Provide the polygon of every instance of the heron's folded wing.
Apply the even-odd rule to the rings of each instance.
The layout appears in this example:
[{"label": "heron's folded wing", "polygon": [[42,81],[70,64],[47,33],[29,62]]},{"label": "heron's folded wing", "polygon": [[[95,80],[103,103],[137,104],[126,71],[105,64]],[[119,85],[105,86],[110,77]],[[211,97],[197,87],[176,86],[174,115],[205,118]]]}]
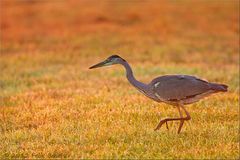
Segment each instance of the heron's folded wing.
[{"label": "heron's folded wing", "polygon": [[208,82],[200,79],[196,77],[192,76],[182,75],[168,75],[160,77],[159,77],[155,79],[150,83],[153,88],[154,93],[162,99],[167,100],[179,100],[183,99],[197,95],[202,94],[210,90],[212,90],[211,89]]}]

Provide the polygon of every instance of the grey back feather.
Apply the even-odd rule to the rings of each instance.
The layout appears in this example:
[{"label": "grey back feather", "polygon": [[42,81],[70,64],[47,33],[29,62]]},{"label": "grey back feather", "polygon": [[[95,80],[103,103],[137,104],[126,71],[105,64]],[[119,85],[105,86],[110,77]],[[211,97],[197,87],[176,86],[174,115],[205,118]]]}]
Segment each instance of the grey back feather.
[{"label": "grey back feather", "polygon": [[193,76],[183,75],[165,75],[167,76],[162,76],[155,79],[149,84],[152,88],[153,92],[163,99],[168,101],[171,100],[179,100],[194,96],[208,92],[211,88],[208,82]]}]

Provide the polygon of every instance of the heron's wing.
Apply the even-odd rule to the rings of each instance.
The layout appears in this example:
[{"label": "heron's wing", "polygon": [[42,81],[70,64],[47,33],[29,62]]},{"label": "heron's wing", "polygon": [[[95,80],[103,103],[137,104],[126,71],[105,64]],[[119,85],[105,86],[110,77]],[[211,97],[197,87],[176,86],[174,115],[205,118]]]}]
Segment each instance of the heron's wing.
[{"label": "heron's wing", "polygon": [[153,90],[154,94],[164,100],[179,100],[184,99],[189,97],[193,97],[200,94],[204,93],[210,90],[211,90],[211,88],[208,82],[193,76],[183,75],[167,75],[165,76],[159,77],[153,80],[150,84]]}]

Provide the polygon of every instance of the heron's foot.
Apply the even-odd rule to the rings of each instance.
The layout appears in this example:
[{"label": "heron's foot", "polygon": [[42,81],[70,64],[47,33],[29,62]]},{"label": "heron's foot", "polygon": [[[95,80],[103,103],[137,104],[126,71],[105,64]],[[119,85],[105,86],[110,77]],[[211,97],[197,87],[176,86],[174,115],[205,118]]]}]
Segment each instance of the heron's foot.
[{"label": "heron's foot", "polygon": [[167,121],[166,122],[166,127],[169,131],[169,129]]},{"label": "heron's foot", "polygon": [[167,119],[163,119],[163,121],[162,119],[154,130],[155,131],[159,130],[164,123],[166,123],[166,128],[169,129],[167,121],[169,121]]},{"label": "heron's foot", "polygon": [[165,122],[166,124],[166,128],[169,129],[168,124],[167,122],[170,121],[180,121],[180,124],[178,130],[178,135],[181,131],[182,127],[184,123],[184,121],[190,120],[190,117],[185,117],[183,118],[168,118],[161,120],[157,126],[154,130],[155,131],[159,130]]}]

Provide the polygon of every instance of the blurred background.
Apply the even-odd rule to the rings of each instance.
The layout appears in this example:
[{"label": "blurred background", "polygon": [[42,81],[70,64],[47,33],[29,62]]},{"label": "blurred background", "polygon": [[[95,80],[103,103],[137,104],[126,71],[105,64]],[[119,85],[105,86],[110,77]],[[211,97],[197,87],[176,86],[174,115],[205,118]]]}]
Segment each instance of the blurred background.
[{"label": "blurred background", "polygon": [[[47,52],[69,52],[80,56],[99,57],[103,57],[112,53],[118,53],[124,56],[135,55],[137,59],[149,61],[156,60],[161,57],[165,61],[177,62],[206,63],[213,59],[217,59],[213,62],[219,63],[223,62],[228,63],[237,62],[239,24],[238,17],[239,5],[239,1],[235,0],[205,1],[184,1],[130,0],[97,1],[91,0],[70,1],[60,0],[10,0],[12,1],[3,0],[1,3],[1,37],[2,43],[1,52],[4,54],[28,53],[41,52],[43,54]],[[91,53],[87,53],[88,51],[82,51],[87,48],[92,49]],[[216,56],[208,57],[201,56],[203,54]],[[142,55],[146,55],[143,59]]]},{"label": "blurred background", "polygon": [[[57,70],[66,68],[68,65],[77,67],[79,70],[88,68],[88,66],[113,54],[118,54],[133,63],[139,71],[152,67],[150,72],[159,71],[160,73],[165,72],[159,70],[179,64],[186,67],[190,70],[199,67],[207,71],[209,67],[218,71],[210,74],[218,74],[222,71],[237,70],[239,62],[239,1],[233,0],[207,1],[209,0],[193,1],[186,0],[178,1],[172,0],[168,1],[162,0],[108,0],[104,1],[82,0],[77,1],[71,0],[67,1],[63,0],[1,0],[1,58],[2,82],[3,92],[7,91],[8,85],[5,86],[7,76],[13,72],[15,79],[24,78],[25,73],[16,77],[18,73],[25,69],[28,70],[33,67],[40,70],[46,70],[38,72],[46,72],[49,66],[53,71],[56,66],[60,67]],[[234,81],[230,78],[222,77],[228,81]],[[24,86],[24,84],[16,84],[16,87]],[[175,70],[176,73],[187,71]],[[33,82],[29,82],[29,86],[34,85]],[[237,84],[235,79],[234,85],[235,89]],[[218,77],[213,77],[215,81]]]},{"label": "blurred background", "polygon": [[[207,158],[222,157],[235,158],[239,153],[238,138],[239,64],[239,0],[105,0],[101,1],[97,0],[0,0],[0,36],[1,40],[0,51],[0,127],[1,131],[0,142],[5,141],[0,148],[1,157],[52,157],[64,156],[90,158],[100,157],[104,158],[119,155],[126,158],[137,158],[147,148],[153,148],[149,155],[143,153],[141,157],[150,158],[156,157],[163,158],[190,158]],[[195,75],[210,81],[228,84],[230,91],[223,96],[199,103],[189,110],[192,116],[196,119],[190,132],[196,134],[187,140],[196,150],[178,151],[186,147],[170,134],[170,142],[166,143],[165,139],[160,139],[159,135],[152,133],[152,129],[159,119],[159,111],[167,111],[162,113],[174,115],[175,110],[162,104],[161,107],[151,107],[160,105],[146,99],[132,88],[124,76],[124,70],[117,66],[102,68],[98,70],[88,70],[89,66],[103,60],[113,54],[118,54],[129,62],[138,80],[148,83],[155,77],[166,74],[188,74]],[[130,150],[119,149],[120,141],[127,144]],[[208,121],[200,122],[208,117],[212,117]],[[142,139],[140,144],[135,138]],[[210,129],[209,133],[202,128]],[[220,124],[224,124],[225,128],[221,128]],[[176,146],[167,146],[172,144],[179,144]],[[213,143],[206,145],[205,141]],[[116,141],[109,138],[115,137]],[[114,126],[120,127],[115,130]],[[202,106],[206,107],[204,112]]]}]

